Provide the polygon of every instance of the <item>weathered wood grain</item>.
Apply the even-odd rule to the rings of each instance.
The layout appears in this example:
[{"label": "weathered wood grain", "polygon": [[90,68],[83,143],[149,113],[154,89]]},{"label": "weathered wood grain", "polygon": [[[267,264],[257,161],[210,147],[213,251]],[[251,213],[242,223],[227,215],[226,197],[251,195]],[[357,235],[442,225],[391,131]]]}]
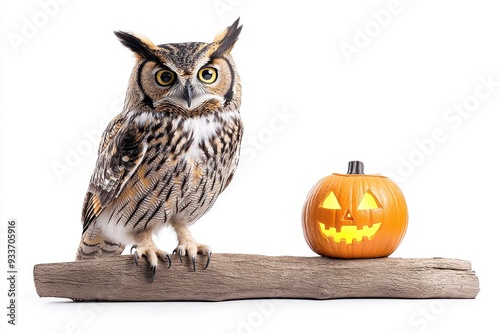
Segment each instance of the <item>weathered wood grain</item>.
[{"label": "weathered wood grain", "polygon": [[136,267],[132,254],[93,260],[61,263],[39,264],[34,266],[34,279],[37,292],[40,297],[55,297],[86,301],[220,301],[240,299],[269,298],[323,299],[352,298],[475,298],[479,291],[479,281],[469,262],[457,259],[439,258],[412,259],[394,258],[362,259],[349,260],[318,257],[269,256],[242,254],[214,254],[207,270],[202,270],[205,260],[201,255],[197,259],[197,266],[201,268],[194,272],[188,259],[184,257],[183,264],[174,255],[172,267],[168,270],[165,262],[159,265],[154,282],[150,283],[151,273],[147,261],[143,258]]}]

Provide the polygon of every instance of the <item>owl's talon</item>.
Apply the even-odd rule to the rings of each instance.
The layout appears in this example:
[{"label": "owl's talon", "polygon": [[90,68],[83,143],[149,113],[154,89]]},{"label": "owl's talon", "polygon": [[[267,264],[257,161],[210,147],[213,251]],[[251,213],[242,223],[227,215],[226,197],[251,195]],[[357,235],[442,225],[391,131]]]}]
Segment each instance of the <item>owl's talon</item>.
[{"label": "owl's talon", "polygon": [[156,266],[152,266],[151,269],[152,274],[151,279],[151,283],[153,283],[156,272]]},{"label": "owl's talon", "polygon": [[212,252],[210,251],[208,251],[206,255],[207,255],[207,261],[205,266],[204,269],[205,271],[208,267],[210,262]]},{"label": "owl's talon", "polygon": [[176,248],[175,250],[174,248],[173,254],[177,253],[179,258],[180,262],[183,263],[182,258],[182,257],[184,254],[182,249],[180,249]]},{"label": "owl's talon", "polygon": [[137,252],[135,252],[134,259],[136,265],[138,268],[138,262],[139,256]]},{"label": "owl's talon", "polygon": [[166,252],[162,250],[158,249],[154,243],[139,244],[132,247],[132,250],[135,249],[134,258],[135,265],[139,267],[139,261],[144,255],[149,263],[151,272],[150,281],[153,284],[155,277],[158,264],[158,258],[168,263],[167,269],[171,267],[172,261],[170,255]]},{"label": "owl's talon", "polygon": [[135,244],[131,247],[130,252],[130,254],[132,254],[134,249],[138,248],[137,247],[137,244]]},{"label": "owl's talon", "polygon": [[196,263],[198,254],[207,255],[207,260],[204,266],[202,263],[202,270],[206,270],[210,263],[212,253],[211,249],[207,245],[199,244],[194,241],[184,242],[181,241],[178,246],[174,249],[173,253],[177,253],[182,264],[182,256],[186,255],[190,258],[188,262],[192,262],[191,266],[196,273],[197,270]]},{"label": "owl's talon", "polygon": [[166,254],[166,258],[168,262],[168,266],[167,269],[168,269],[170,268],[172,264],[172,260],[170,255],[168,254]]}]

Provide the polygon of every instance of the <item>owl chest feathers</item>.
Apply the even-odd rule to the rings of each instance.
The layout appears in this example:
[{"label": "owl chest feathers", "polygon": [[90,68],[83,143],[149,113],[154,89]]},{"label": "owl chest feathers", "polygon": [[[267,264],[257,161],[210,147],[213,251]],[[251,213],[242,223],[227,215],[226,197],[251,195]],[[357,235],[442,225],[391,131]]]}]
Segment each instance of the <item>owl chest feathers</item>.
[{"label": "owl chest feathers", "polygon": [[[156,118],[150,113],[143,113],[132,120],[142,132],[147,127],[151,133],[145,136],[144,140],[147,147],[142,165],[146,167],[151,163],[158,163],[167,161],[173,163],[186,163],[192,167],[204,167],[213,166],[210,162],[220,162],[224,168],[226,161],[216,158],[227,155],[228,160],[238,156],[231,154],[232,146],[239,146],[241,138],[241,121],[237,110],[220,114],[215,113],[199,117],[187,118],[179,116],[173,117]],[[162,157],[158,162],[158,156]]]},{"label": "owl chest feathers", "polygon": [[[241,120],[237,111],[219,113],[215,113],[200,117],[189,118],[181,117],[159,117],[152,113],[142,113],[138,115],[131,115],[128,120],[129,126],[137,128],[142,138],[132,154],[139,161],[128,172],[127,179],[121,187],[120,192],[112,204],[108,206],[98,220],[98,224],[104,230],[115,236],[126,233],[115,230],[123,227],[133,232],[149,229],[157,229],[174,221],[182,223],[191,224],[211,208],[219,194],[225,189],[237,167],[242,131]],[[129,157],[125,155],[121,159],[126,162]]]}]

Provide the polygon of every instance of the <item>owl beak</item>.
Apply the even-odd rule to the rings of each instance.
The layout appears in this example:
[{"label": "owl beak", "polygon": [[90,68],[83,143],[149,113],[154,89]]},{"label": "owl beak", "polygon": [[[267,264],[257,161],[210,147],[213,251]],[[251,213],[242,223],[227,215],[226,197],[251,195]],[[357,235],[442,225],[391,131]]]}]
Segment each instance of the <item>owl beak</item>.
[{"label": "owl beak", "polygon": [[183,93],[183,97],[186,101],[189,109],[191,107],[193,91],[193,88],[189,80],[185,84]]}]

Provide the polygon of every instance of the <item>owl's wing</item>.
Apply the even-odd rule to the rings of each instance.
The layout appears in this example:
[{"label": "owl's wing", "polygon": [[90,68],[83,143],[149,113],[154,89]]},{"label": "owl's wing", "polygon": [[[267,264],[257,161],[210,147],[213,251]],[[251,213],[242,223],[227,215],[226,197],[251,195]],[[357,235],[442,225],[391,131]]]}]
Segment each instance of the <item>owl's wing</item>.
[{"label": "owl's wing", "polygon": [[126,117],[121,113],[115,117],[115,118],[110,121],[101,138],[98,151],[98,157],[102,152],[114,138],[118,130],[120,130],[126,119]]},{"label": "owl's wing", "polygon": [[[103,137],[101,144],[100,151],[93,174],[92,174],[87,194],[84,203],[82,212],[83,230],[84,233],[106,207],[118,196],[125,185],[141,163],[145,155],[147,144],[144,139],[144,131],[141,131],[135,127],[130,127],[125,124],[120,123],[111,129],[116,133],[112,137],[106,134]],[[105,138],[108,142],[104,143]],[[115,130],[118,125],[119,129]]]},{"label": "owl's wing", "polygon": [[241,141],[243,132],[243,125],[240,120],[238,123],[239,132],[237,136],[236,141],[237,142],[235,145],[236,149],[233,153],[234,158],[231,172],[229,175],[223,188],[221,191],[222,192],[226,189],[231,182],[236,171],[237,167],[239,163],[239,158],[241,145]]}]

